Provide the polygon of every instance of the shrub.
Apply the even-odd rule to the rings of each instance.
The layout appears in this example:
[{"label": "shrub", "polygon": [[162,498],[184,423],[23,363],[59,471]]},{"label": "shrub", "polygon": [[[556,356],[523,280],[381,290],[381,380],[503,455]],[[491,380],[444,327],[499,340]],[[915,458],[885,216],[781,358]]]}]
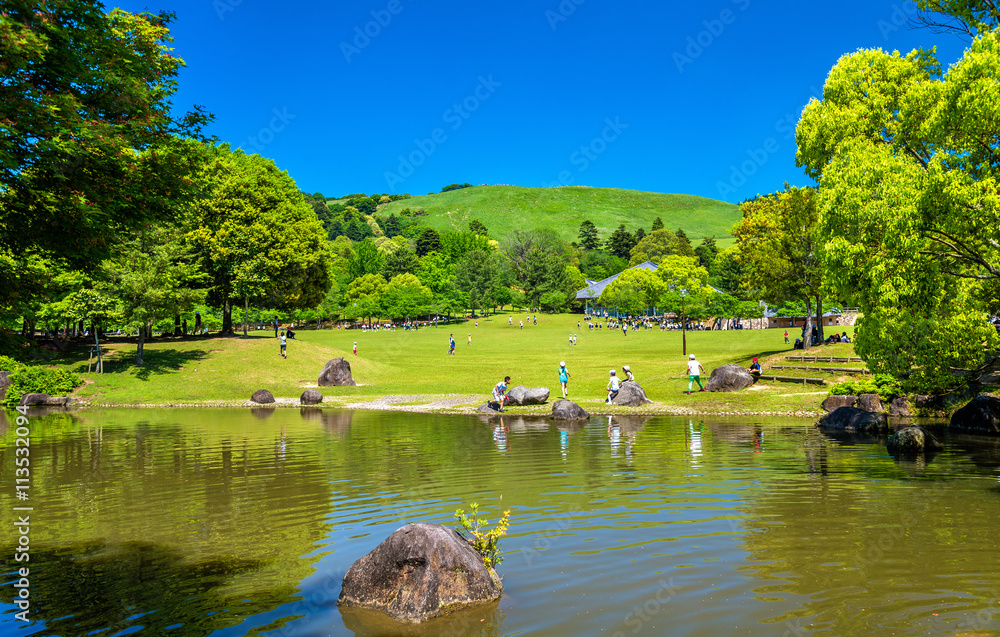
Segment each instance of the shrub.
[{"label": "shrub", "polygon": [[0,355],[0,371],[15,371],[23,367],[25,365],[19,362],[12,358],[8,356],[4,356]]},{"label": "shrub", "polygon": [[889,374],[877,374],[856,380],[834,385],[830,393],[834,395],[848,395],[877,394],[883,398],[888,398],[902,393],[902,388],[898,379]]},{"label": "shrub", "polygon": [[470,503],[470,515],[466,515],[462,509],[458,509],[455,514],[461,525],[461,529],[471,533],[473,537],[472,544],[476,551],[483,557],[484,565],[488,568],[494,568],[502,562],[499,547],[499,539],[506,534],[509,526],[509,520],[510,510],[505,511],[502,518],[498,522],[495,528],[486,532],[482,529],[489,523],[487,519],[478,518],[478,503]]},{"label": "shrub", "polygon": [[7,391],[5,402],[6,406],[17,406],[23,394],[36,393],[44,393],[52,395],[66,395],[83,383],[82,379],[77,375],[65,370],[31,366],[23,366],[9,375],[10,385]]}]

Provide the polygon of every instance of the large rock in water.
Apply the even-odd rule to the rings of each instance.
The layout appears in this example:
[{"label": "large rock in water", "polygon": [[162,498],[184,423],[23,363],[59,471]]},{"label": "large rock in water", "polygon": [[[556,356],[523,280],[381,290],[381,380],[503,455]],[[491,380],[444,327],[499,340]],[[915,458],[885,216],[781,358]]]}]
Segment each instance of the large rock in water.
[{"label": "large rock in water", "polygon": [[731,364],[716,368],[712,372],[708,382],[705,386],[706,390],[712,392],[730,392],[739,391],[754,384],[754,377],[743,367],[739,365]]},{"label": "large rock in water", "polygon": [[517,406],[540,405],[545,403],[548,399],[550,392],[548,388],[541,387],[529,389],[524,386],[517,386],[508,391],[507,395],[510,400],[508,404]]},{"label": "large rock in water", "polygon": [[628,381],[621,384],[619,392],[611,404],[627,406],[641,406],[653,402],[648,399],[642,387],[634,381]]},{"label": "large rock in water", "polygon": [[271,404],[275,402],[273,395],[268,390],[260,389],[255,391],[251,397],[251,401],[258,404]]},{"label": "large rock in water", "polygon": [[581,420],[590,418],[590,414],[576,403],[565,399],[561,399],[552,404],[552,418],[566,420]]},{"label": "large rock in water", "polygon": [[328,362],[320,373],[318,380],[319,386],[357,386],[352,376],[349,362],[344,357],[338,357]]},{"label": "large rock in water", "polygon": [[854,407],[858,401],[858,397],[851,395],[831,395],[824,400],[821,406],[827,413],[832,412],[841,407]]},{"label": "large rock in water", "polygon": [[502,590],[496,573],[484,565],[482,556],[454,530],[446,526],[429,524],[411,524],[400,528],[374,549],[351,566],[344,578],[338,604],[364,607],[384,612],[399,620],[411,622],[422,622],[460,609],[500,599]]},{"label": "large rock in water", "polygon": [[896,455],[904,455],[921,453],[927,451],[940,451],[943,447],[933,436],[919,427],[914,426],[902,429],[895,433],[888,441],[886,446],[889,453]]},{"label": "large rock in water", "polygon": [[323,399],[322,393],[314,389],[307,389],[300,395],[300,403],[304,405],[314,405],[322,403]]},{"label": "large rock in water", "polygon": [[821,418],[817,424],[819,428],[831,431],[840,432],[869,434],[882,433],[889,429],[886,414],[869,412],[855,407],[841,407]]},{"label": "large rock in water", "polygon": [[1000,399],[984,395],[977,397],[953,414],[949,426],[950,430],[976,434],[1000,435]]}]

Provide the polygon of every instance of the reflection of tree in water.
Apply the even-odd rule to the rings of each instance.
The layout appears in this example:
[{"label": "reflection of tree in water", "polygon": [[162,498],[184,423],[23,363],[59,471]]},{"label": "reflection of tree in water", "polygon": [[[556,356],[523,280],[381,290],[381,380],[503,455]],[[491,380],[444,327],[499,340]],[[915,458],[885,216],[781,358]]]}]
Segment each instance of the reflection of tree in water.
[{"label": "reflection of tree in water", "polygon": [[[932,610],[945,608],[956,617],[971,617],[989,606],[1000,590],[1000,575],[994,570],[970,569],[970,564],[995,564],[1000,556],[995,540],[996,494],[957,479],[929,479],[926,466],[914,471],[867,447],[841,444],[814,430],[805,433],[801,472],[786,464],[777,471],[762,473],[760,483],[745,499],[742,542],[750,561],[739,570],[762,583],[755,591],[768,599],[801,596],[801,605],[770,621],[779,622],[804,622],[812,626],[837,625],[840,634],[890,634],[892,626],[913,629]],[[960,465],[940,468],[950,473],[966,471]],[[997,627],[995,616],[990,626]]]},{"label": "reflection of tree in water", "polygon": [[[54,548],[32,548],[30,570],[32,599],[31,614],[36,627],[45,627],[34,635],[84,635],[94,632],[110,634],[132,627],[143,627],[142,634],[205,635],[238,623],[248,616],[266,612],[288,602],[297,591],[297,581],[287,577],[284,583],[269,582],[269,586],[251,585],[250,576],[264,567],[263,562],[230,556],[192,561],[181,551],[157,543],[135,542],[116,544],[93,541]],[[3,567],[5,571],[19,567],[8,558]],[[13,546],[3,548],[3,556],[14,555]],[[183,624],[170,630],[167,626]]]},{"label": "reflection of tree in water", "polygon": [[455,612],[433,620],[419,624],[408,624],[395,621],[384,613],[362,608],[341,606],[339,609],[346,627],[359,637],[500,637],[505,634],[503,627],[505,618],[503,612],[498,607],[499,602],[493,602],[474,608]]}]

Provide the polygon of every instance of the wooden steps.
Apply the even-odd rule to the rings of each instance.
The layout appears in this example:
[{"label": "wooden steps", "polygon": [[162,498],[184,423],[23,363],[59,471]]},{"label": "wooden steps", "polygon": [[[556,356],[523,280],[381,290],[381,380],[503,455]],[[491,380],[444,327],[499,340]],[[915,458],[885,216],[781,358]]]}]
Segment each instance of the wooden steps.
[{"label": "wooden steps", "polygon": [[831,373],[856,374],[861,374],[866,375],[871,373],[868,369],[862,368],[844,368],[826,367],[804,366],[793,366],[775,365],[768,368],[777,370],[781,369],[790,370],[812,370]]},{"label": "wooden steps", "polygon": [[821,378],[795,377],[771,375],[767,374],[763,374],[756,377],[760,380],[768,380],[778,382],[798,383],[803,385],[810,384],[825,385],[826,381]]},{"label": "wooden steps", "polygon": [[863,362],[862,358],[858,357],[817,356],[786,356],[786,360],[802,362],[840,362],[844,363],[849,362]]}]

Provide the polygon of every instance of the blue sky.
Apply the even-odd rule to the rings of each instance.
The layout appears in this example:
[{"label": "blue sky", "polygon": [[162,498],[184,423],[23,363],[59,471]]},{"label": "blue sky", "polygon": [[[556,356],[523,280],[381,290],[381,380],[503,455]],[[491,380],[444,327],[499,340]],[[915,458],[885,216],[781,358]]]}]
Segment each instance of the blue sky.
[{"label": "blue sky", "polygon": [[303,190],[338,196],[354,192],[427,194],[455,182],[540,186],[564,184],[692,194],[734,202],[781,188],[784,181],[801,186],[810,182],[795,164],[794,126],[806,101],[821,91],[826,75],[842,54],[869,47],[903,51],[936,45],[946,66],[958,59],[965,45],[960,39],[904,25],[914,8],[904,0],[849,0],[833,3],[718,0],[655,3],[630,0],[488,0],[477,2],[442,0],[351,0],[337,2],[255,3],[243,0],[150,0],[109,5],[132,11],[174,10],[175,52],[187,61],[174,102],[179,110],[202,104],[218,117],[208,131],[223,140],[268,157],[293,176]]}]

